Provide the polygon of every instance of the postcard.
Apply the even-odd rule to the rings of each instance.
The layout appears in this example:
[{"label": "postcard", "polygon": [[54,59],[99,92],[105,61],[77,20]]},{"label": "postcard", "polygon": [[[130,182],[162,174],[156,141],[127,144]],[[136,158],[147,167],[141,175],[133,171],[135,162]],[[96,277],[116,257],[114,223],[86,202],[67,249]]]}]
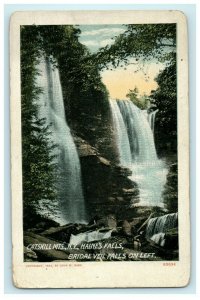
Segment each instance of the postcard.
[{"label": "postcard", "polygon": [[12,235],[13,249],[13,284],[19,288],[103,288],[136,287],[182,287],[188,285],[190,274],[189,148],[188,57],[187,19],[181,11],[32,11],[14,12],[10,22],[10,80],[11,126]]}]

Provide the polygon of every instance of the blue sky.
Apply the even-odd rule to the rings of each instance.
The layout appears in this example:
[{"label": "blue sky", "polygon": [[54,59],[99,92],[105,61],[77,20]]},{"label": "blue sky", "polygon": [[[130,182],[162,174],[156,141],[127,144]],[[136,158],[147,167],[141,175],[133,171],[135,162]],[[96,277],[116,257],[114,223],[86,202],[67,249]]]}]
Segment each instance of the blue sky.
[{"label": "blue sky", "polygon": [[89,48],[92,53],[97,52],[100,47],[104,47],[107,45],[111,45],[114,41],[114,37],[122,33],[127,29],[124,25],[113,24],[115,25],[108,25],[104,24],[106,25],[82,25],[78,27],[82,30],[81,31],[80,42]]}]

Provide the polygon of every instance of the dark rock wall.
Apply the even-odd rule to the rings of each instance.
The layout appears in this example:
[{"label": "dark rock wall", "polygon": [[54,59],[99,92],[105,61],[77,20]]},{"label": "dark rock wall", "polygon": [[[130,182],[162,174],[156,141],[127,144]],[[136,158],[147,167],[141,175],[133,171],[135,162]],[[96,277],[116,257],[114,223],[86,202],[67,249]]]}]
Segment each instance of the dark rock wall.
[{"label": "dark rock wall", "polygon": [[76,119],[70,125],[75,134],[76,134],[80,137],[88,142],[92,146],[96,148],[99,153],[104,157],[114,162],[118,162],[118,154],[115,136],[114,131],[112,125],[112,119],[110,109],[108,103],[107,111],[106,115],[100,112],[90,113],[81,112],[79,116],[77,115]]},{"label": "dark rock wall", "polygon": [[132,204],[138,201],[138,196],[139,192],[136,183],[132,182],[128,177],[132,174],[130,170],[114,163],[104,157],[98,152],[96,148],[90,146],[87,142],[80,138],[75,137],[74,139],[78,149],[80,159],[82,174],[82,180],[86,204],[86,208],[88,212],[88,217],[89,219],[95,216],[102,216],[110,214],[114,214],[117,216],[122,216],[123,212],[125,218],[126,212],[130,208]]},{"label": "dark rock wall", "polygon": [[178,210],[178,166],[177,162],[172,162],[169,167],[169,171],[167,176],[167,180],[164,188],[163,195],[164,203],[169,212],[177,212]]}]

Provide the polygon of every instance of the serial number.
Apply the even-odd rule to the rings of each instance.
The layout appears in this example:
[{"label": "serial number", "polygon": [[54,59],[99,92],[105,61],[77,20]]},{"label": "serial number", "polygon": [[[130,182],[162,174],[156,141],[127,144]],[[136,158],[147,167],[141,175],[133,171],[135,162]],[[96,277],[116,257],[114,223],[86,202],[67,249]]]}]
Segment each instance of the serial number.
[{"label": "serial number", "polygon": [[165,262],[164,264],[163,262],[163,266],[167,266],[171,267],[172,266],[176,266],[176,263],[174,262]]}]

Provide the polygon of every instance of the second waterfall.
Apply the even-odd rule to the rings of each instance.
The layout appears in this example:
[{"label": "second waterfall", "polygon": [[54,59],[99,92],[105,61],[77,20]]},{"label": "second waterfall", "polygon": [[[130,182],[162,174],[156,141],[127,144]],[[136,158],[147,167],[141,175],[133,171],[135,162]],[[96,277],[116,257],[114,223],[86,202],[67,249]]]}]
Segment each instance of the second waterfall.
[{"label": "second waterfall", "polygon": [[110,100],[110,104],[113,118],[113,123],[115,132],[119,155],[120,164],[124,165],[132,170],[132,174],[130,178],[137,183],[140,191],[139,205],[156,206],[163,206],[162,197],[162,193],[166,180],[166,176],[168,171],[163,161],[158,159],[157,156],[154,141],[153,132],[147,119],[142,111],[129,100]]}]

